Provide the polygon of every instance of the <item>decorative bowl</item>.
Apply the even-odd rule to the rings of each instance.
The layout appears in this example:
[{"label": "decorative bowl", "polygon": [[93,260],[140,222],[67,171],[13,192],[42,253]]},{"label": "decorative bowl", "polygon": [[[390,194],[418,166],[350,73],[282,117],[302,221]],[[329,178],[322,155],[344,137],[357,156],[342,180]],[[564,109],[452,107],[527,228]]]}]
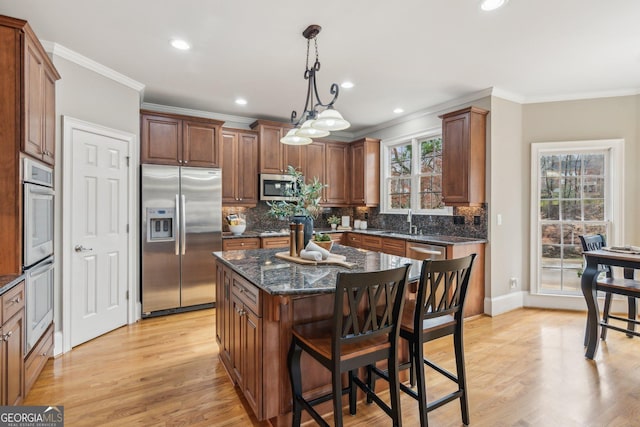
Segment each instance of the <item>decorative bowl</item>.
[{"label": "decorative bowl", "polygon": [[334,242],[332,240],[326,241],[319,241],[313,240],[313,243],[327,250],[327,251],[331,251],[331,247],[332,248]]},{"label": "decorative bowl", "polygon": [[246,228],[246,224],[242,224],[238,225],[229,225],[229,228],[233,235],[240,235],[244,232]]}]

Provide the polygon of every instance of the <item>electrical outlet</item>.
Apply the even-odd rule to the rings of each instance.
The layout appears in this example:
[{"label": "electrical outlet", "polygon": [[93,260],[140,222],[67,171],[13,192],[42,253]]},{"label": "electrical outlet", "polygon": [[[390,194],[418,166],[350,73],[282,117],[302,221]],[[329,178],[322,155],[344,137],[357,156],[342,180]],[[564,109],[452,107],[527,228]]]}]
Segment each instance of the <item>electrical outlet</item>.
[{"label": "electrical outlet", "polygon": [[481,225],[481,217],[477,215],[473,217],[473,221],[474,225]]},{"label": "electrical outlet", "polygon": [[510,280],[510,288],[513,289],[517,289],[518,287],[518,278],[514,277],[511,277]]}]

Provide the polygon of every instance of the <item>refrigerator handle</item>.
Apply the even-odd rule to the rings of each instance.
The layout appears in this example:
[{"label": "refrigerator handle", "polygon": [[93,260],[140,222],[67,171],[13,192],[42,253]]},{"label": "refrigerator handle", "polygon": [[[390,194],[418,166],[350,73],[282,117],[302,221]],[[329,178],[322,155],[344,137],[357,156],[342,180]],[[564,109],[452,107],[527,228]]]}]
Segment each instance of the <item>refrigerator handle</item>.
[{"label": "refrigerator handle", "polygon": [[181,223],[181,229],[182,237],[181,235],[182,247],[182,255],[185,255],[186,249],[186,205],[185,196],[184,193],[181,197],[182,206],[181,217],[182,222]]},{"label": "refrigerator handle", "polygon": [[179,196],[177,193],[175,196],[175,215],[176,215],[174,227],[174,231],[175,251],[175,255],[179,255],[180,254],[179,249],[179,242],[180,238],[176,235],[176,231],[180,229],[178,224],[180,223],[180,218],[181,218],[179,206]]}]

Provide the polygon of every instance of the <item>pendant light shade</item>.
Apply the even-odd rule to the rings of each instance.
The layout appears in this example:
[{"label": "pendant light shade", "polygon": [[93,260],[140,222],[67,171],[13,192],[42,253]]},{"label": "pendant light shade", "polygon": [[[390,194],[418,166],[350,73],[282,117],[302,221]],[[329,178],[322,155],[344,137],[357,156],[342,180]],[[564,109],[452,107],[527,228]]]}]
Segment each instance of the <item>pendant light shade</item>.
[{"label": "pendant light shade", "polygon": [[312,143],[312,139],[308,137],[302,136],[298,136],[297,133],[298,129],[294,128],[288,131],[286,136],[280,139],[280,142],[287,145],[306,145]]},{"label": "pendant light shade", "polygon": [[328,130],[317,129],[313,127],[314,120],[306,120],[302,125],[296,132],[296,136],[306,137],[311,138],[316,138],[325,137],[331,134]]},{"label": "pendant light shade", "polygon": [[311,125],[313,128],[328,131],[336,131],[346,129],[350,126],[349,122],[343,119],[342,115],[336,110],[332,108],[328,108],[319,114],[317,119]]}]

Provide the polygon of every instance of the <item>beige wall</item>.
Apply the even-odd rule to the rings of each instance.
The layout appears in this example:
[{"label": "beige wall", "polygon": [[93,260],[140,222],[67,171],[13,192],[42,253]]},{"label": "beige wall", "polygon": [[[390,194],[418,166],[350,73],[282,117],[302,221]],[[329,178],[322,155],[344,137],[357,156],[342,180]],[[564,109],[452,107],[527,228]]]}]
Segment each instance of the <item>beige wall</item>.
[{"label": "beige wall", "polygon": [[[60,57],[53,55],[53,62],[62,78],[56,83],[56,169],[55,178],[56,200],[56,212],[62,212],[62,178],[65,171],[63,161],[64,143],[63,138],[62,117],[66,116],[134,134],[139,136],[139,114],[140,96],[139,92]],[[59,214],[55,219],[56,287],[54,291],[55,301],[55,315],[56,333],[64,328],[62,320],[62,280],[61,276],[62,264],[61,260],[66,255],[62,253],[62,234],[69,231],[62,230],[62,219]],[[133,149],[132,171],[137,171],[138,145],[136,140]],[[133,267],[137,270],[137,250],[132,257]],[[137,236],[137,221],[133,222],[132,236]],[[138,185],[133,185],[133,191],[137,191]],[[137,180],[138,173],[133,173],[134,179]],[[61,350],[56,343],[56,351]],[[134,200],[139,199],[136,193]]]}]

